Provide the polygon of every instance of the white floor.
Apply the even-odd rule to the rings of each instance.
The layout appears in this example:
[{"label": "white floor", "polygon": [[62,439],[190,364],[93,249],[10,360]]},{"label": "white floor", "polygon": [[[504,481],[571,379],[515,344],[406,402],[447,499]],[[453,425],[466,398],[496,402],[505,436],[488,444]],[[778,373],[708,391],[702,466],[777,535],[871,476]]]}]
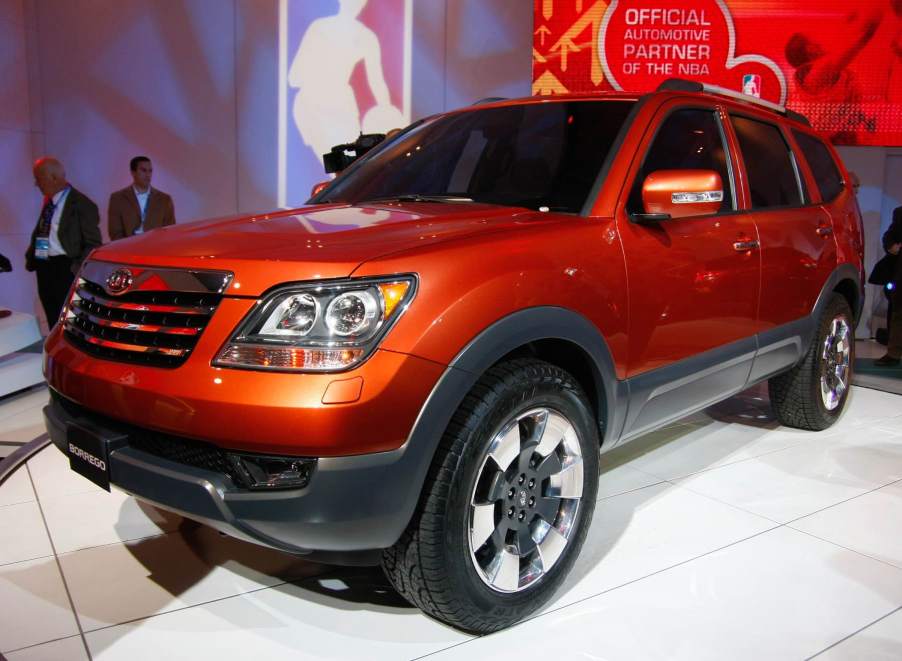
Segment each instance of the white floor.
[{"label": "white floor", "polygon": [[[37,455],[0,487],[0,651],[11,661],[42,659],[336,659],[468,659],[520,657],[563,659],[902,659],[902,396],[855,387],[845,416],[830,431],[814,434],[781,427],[773,420],[764,388],[756,388],[606,455],[598,505],[587,543],[570,580],[551,605],[530,621],[495,635],[474,639],[430,619],[402,602],[377,570],[320,566],[228,538],[139,503],[123,494],[103,492],[69,471],[67,461],[53,446]],[[39,390],[0,404],[0,441],[41,434],[40,409],[47,392]]]}]

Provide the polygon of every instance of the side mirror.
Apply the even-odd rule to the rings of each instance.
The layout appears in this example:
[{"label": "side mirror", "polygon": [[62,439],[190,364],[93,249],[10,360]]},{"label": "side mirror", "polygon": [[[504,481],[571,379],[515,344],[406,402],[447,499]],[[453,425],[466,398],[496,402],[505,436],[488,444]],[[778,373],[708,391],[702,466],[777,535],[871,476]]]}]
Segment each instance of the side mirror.
[{"label": "side mirror", "polygon": [[311,198],[315,196],[325,189],[328,185],[332,183],[332,180],[322,181],[317,183],[312,187],[310,196]]},{"label": "side mirror", "polygon": [[720,175],[712,170],[661,170],[649,174],[643,182],[642,191],[643,206],[646,215],[656,215],[663,214],[672,218],[704,215],[717,213],[720,209],[723,201],[723,185]]}]

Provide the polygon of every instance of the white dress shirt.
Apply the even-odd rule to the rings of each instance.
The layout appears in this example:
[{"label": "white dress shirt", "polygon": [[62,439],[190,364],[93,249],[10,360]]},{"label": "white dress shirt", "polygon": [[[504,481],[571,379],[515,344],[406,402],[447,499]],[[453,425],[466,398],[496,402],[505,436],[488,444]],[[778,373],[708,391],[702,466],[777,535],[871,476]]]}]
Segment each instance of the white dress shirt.
[{"label": "white dress shirt", "polygon": [[151,188],[149,186],[145,192],[139,192],[133,185],[133,191],[137,199],[139,205],[141,217],[141,223],[135,231],[134,234],[139,234],[143,233],[143,225],[146,215],[146,211]]},{"label": "white dress shirt", "polygon": [[70,188],[68,186],[57,193],[51,198],[55,206],[51,221],[51,227],[49,237],[49,247],[48,256],[65,256],[66,252],[60,242],[58,235],[59,224],[65,204]]}]

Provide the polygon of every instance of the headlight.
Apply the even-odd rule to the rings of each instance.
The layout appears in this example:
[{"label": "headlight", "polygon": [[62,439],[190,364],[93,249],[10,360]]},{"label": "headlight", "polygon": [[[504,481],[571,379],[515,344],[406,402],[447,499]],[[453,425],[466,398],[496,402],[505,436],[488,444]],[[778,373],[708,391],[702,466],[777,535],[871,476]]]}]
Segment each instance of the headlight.
[{"label": "headlight", "polygon": [[368,357],[413,298],[417,281],[411,274],[399,277],[355,280],[326,283],[320,282],[287,286],[278,290],[259,302],[220,351],[213,364],[217,366],[286,371],[338,371],[350,369]]}]

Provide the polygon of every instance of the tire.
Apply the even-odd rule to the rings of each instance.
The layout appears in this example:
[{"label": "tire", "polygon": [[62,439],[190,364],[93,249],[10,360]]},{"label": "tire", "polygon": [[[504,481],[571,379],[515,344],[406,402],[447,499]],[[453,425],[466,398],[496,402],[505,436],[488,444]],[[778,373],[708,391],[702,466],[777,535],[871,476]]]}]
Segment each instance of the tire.
[{"label": "tire", "polygon": [[534,612],[550,599],[570,570],[585,539],[597,494],[599,444],[595,419],[576,380],[560,368],[538,360],[520,359],[493,366],[470,391],[452,418],[438,448],[413,519],[397,543],[383,553],[382,566],[390,582],[402,596],[429,615],[460,630],[480,634],[506,628]]},{"label": "tire", "polygon": [[789,371],[770,379],[768,383],[771,403],[778,420],[784,425],[806,430],[819,431],[827,428],[836,422],[845,407],[851,384],[855,347],[853,318],[849,304],[844,297],[838,294],[833,294],[820,318],[816,334],[802,361]]}]

